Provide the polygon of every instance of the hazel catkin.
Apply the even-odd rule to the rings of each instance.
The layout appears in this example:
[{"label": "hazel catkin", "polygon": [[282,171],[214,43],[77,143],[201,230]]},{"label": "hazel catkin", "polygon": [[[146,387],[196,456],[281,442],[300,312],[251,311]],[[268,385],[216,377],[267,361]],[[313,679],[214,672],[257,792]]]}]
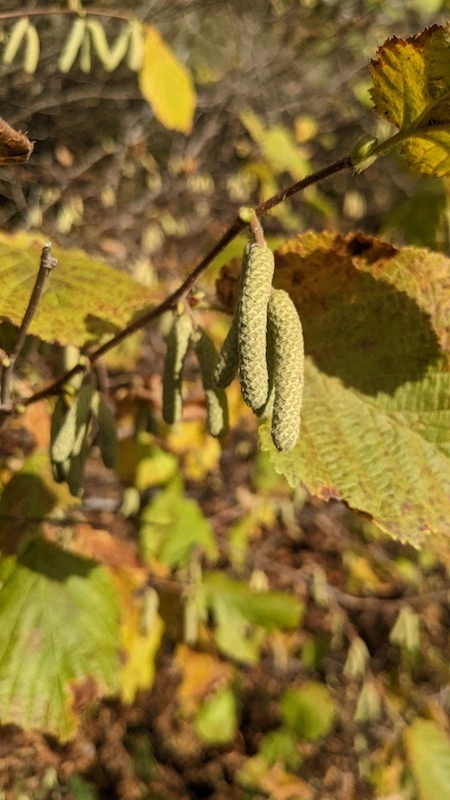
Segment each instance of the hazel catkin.
[{"label": "hazel catkin", "polygon": [[163,376],[163,394],[162,413],[164,421],[169,424],[173,424],[181,420],[182,412],[182,395],[181,391],[182,371],[190,340],[192,329],[192,323],[190,318],[186,313],[175,317],[172,327],[166,339],[167,347]]},{"label": "hazel catkin", "polygon": [[257,413],[264,407],[268,395],[269,383],[266,356],[267,322],[268,304],[271,291],[274,268],[274,257],[272,252],[266,245],[254,244],[247,244],[244,253],[239,291],[238,310],[238,344],[241,391],[245,402]]},{"label": "hazel catkin", "polygon": [[199,328],[193,333],[192,338],[196,354],[198,359],[203,386],[205,393],[207,413],[207,427],[210,434],[215,437],[224,437],[228,431],[228,410],[226,394],[223,389],[218,387],[215,381],[215,370],[218,358],[217,351],[213,342],[203,329]]},{"label": "hazel catkin", "polygon": [[274,393],[271,435],[276,448],[281,451],[288,451],[296,446],[300,433],[300,415],[303,391],[304,357],[304,349],[302,327],[297,311],[289,295],[284,290],[272,290],[268,306],[268,325],[273,344],[273,369]]}]

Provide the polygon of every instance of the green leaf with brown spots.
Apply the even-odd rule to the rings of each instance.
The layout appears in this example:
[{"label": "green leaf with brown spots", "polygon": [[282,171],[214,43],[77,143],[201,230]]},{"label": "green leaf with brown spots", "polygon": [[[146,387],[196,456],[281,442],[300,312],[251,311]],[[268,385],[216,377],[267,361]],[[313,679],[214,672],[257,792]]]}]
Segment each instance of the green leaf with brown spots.
[{"label": "green leaf with brown spots", "polygon": [[388,40],[378,49],[376,58],[371,64],[373,86],[371,93],[375,111],[399,129],[399,134],[378,147],[380,152],[387,152],[385,145],[401,144],[401,152],[408,164],[423,173],[441,176],[449,175],[450,170],[450,25],[443,26],[435,25],[405,40],[397,37]]}]

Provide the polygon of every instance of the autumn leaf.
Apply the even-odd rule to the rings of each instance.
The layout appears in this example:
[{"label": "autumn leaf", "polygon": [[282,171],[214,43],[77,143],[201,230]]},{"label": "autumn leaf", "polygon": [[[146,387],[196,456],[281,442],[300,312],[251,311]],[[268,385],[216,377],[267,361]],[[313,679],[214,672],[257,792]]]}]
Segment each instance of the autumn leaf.
[{"label": "autumn leaf", "polygon": [[189,72],[177,59],[157,30],[150,26],[144,25],[144,55],[143,62],[139,75],[139,85],[142,95],[150,104],[158,120],[167,128],[180,131],[186,134],[191,132],[196,99],[193,83]]},{"label": "autumn leaf", "polygon": [[72,736],[81,721],[83,709],[98,698],[117,691],[120,667],[119,648],[119,608],[116,595],[106,570],[92,560],[81,558],[41,539],[35,539],[18,557],[12,556],[1,561],[0,617],[2,634],[0,648],[0,703],[2,724],[12,723],[26,729],[40,728],[64,741]]},{"label": "autumn leaf", "polygon": [[447,734],[436,725],[433,721],[417,718],[405,730],[404,736],[407,755],[414,778],[418,787],[420,800],[447,800],[450,780],[450,739]]},{"label": "autumn leaf", "polygon": [[[54,246],[51,254],[59,261],[52,273],[29,329],[30,333],[47,342],[75,346],[92,345],[109,338],[128,324],[136,313],[151,305],[155,300],[155,295],[127,276],[80,250],[69,250]],[[19,325],[23,319],[37,275],[42,247],[46,240],[41,235],[20,232],[14,234],[0,233],[0,276],[2,287],[0,302],[0,320],[9,320],[15,325]]]},{"label": "autumn leaf", "polygon": [[[343,499],[354,509],[371,516],[379,528],[404,541],[418,543],[425,535],[437,532],[450,534],[450,262],[446,256],[416,248],[399,249],[362,234],[343,236],[328,232],[299,236],[283,245],[276,253],[275,285],[289,292],[301,317],[307,354],[300,440],[296,448],[288,453],[277,453],[271,441],[269,423],[261,425],[260,436],[263,449],[269,452],[273,467],[294,486],[301,482],[311,493],[326,499]],[[231,276],[227,274],[229,298]]]},{"label": "autumn leaf", "polygon": [[444,26],[435,25],[419,34],[404,40],[397,37],[388,40],[377,50],[377,57],[371,64],[373,86],[371,93],[375,111],[398,128],[400,133],[391,140],[393,145],[401,142],[401,152],[409,165],[426,174],[445,176],[450,172],[450,60],[449,37],[450,29],[448,25]]}]

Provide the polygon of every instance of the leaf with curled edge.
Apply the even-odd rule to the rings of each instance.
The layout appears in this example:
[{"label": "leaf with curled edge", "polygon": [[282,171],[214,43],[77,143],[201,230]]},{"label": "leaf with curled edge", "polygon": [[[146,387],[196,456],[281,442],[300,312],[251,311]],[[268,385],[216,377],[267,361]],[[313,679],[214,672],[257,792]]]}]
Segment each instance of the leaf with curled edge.
[{"label": "leaf with curled edge", "polygon": [[381,116],[399,129],[399,134],[392,138],[392,146],[401,142],[401,152],[409,165],[423,173],[442,177],[450,173],[450,22],[443,26],[435,25],[405,40],[395,37],[388,40],[378,49],[376,59],[371,62],[371,72],[373,83],[371,94],[375,111]]}]

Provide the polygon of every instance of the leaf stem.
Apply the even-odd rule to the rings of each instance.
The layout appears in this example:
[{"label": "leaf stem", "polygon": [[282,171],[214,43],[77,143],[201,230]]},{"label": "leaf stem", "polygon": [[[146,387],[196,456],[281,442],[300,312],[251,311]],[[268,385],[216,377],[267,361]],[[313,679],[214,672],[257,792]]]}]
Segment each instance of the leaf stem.
[{"label": "leaf stem", "polygon": [[2,373],[1,382],[1,406],[8,406],[10,402],[12,378],[16,361],[24,344],[30,325],[35,314],[49,275],[57,264],[57,260],[50,255],[52,243],[48,242],[43,245],[41,256],[39,269],[31,296],[18,333],[17,339],[13,348],[8,356]]},{"label": "leaf stem", "polygon": [[[86,354],[90,362],[94,363],[126,338],[161,316],[166,311],[172,308],[189,293],[196,281],[216,257],[248,224],[238,215],[219,240],[187,277],[181,285],[160,304],[144,313],[109,340],[92,352]],[[353,169],[350,154],[315,172],[283,190],[257,206],[254,214],[259,218],[263,216],[276,206],[288,198],[312,185],[318,184],[327,178],[345,170]],[[79,364],[50,385],[26,399],[21,400],[22,405],[27,406],[56,393],[67,380],[76,374],[87,369],[85,365]]]}]

